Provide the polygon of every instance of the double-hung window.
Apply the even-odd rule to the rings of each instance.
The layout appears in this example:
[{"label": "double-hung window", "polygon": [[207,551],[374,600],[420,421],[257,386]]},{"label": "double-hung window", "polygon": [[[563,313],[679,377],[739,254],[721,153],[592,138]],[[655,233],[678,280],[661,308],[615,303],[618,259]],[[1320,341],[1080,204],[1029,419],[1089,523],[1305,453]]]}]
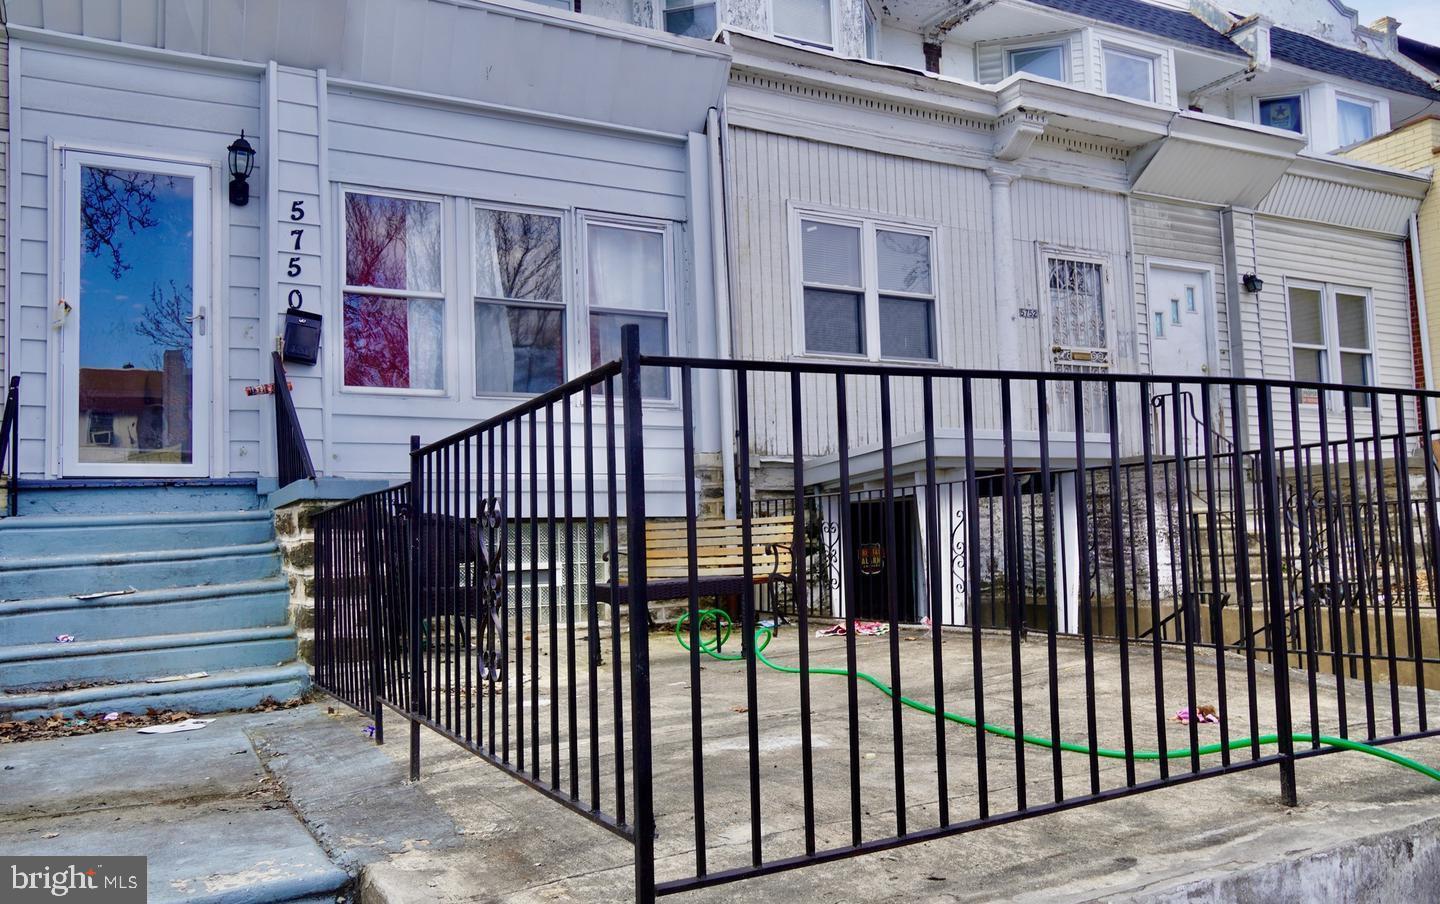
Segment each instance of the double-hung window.
[{"label": "double-hung window", "polygon": [[1140,52],[1114,46],[1106,45],[1103,50],[1104,80],[1106,93],[1146,101],[1154,101],[1156,97],[1156,60],[1154,56]]},{"label": "double-hung window", "polygon": [[775,35],[804,43],[826,48],[833,47],[833,25],[832,0],[772,0],[772,29]]},{"label": "double-hung window", "polygon": [[1063,46],[1058,44],[1013,48],[1006,50],[1006,75],[1022,72],[1058,81],[1065,81],[1065,52]]},{"label": "double-hung window", "polygon": [[936,302],[932,234],[927,231],[864,220],[834,219],[805,216],[799,218],[803,336],[803,350],[808,353],[847,355],[879,359],[932,360],[937,359],[935,314]]},{"label": "double-hung window", "polygon": [[445,310],[442,253],[442,213],[440,201],[414,197],[347,190],[344,196],[345,220],[345,268],[343,298],[343,377],[345,387],[440,392],[444,387],[444,356],[443,345]]},{"label": "double-hung window", "polygon": [[[1348,385],[1374,385],[1374,365],[1370,323],[1370,294],[1365,290],[1325,285],[1292,284],[1288,286],[1289,320],[1294,380],[1315,382],[1336,382]],[[1369,397],[1361,393],[1351,393],[1351,401],[1357,407],[1368,407]],[[1314,401],[1316,393],[1306,393],[1306,401]]]},{"label": "double-hung window", "polygon": [[474,295],[476,392],[537,394],[565,382],[566,315],[565,306],[562,221],[560,215],[480,207],[474,207]]},{"label": "double-hung window", "polygon": [[712,0],[665,0],[663,15],[665,31],[673,34],[704,39],[709,39],[715,34],[717,26],[716,5]]},{"label": "double-hung window", "polygon": [[[584,222],[589,340],[592,367],[619,357],[621,327],[632,324],[639,325],[641,352],[662,356],[669,351],[671,279],[668,232],[661,226],[609,220],[588,219]],[[668,372],[658,368],[646,368],[642,378],[642,395],[648,398],[669,399]]]}]

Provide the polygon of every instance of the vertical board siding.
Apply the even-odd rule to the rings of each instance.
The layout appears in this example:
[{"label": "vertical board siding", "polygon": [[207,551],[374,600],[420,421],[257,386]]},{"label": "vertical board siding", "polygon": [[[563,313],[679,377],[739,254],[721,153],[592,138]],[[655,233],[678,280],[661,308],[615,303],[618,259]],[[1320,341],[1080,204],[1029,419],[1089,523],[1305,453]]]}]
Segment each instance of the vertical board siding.
[{"label": "vertical board siding", "polygon": [[[19,137],[19,208],[16,212],[12,292],[14,372],[22,375],[25,388],[20,427],[21,474],[32,478],[55,474],[54,455],[47,459],[47,412],[57,387],[49,378],[51,354],[51,276],[59,255],[52,246],[52,198],[60,195],[47,142],[100,151],[178,155],[210,161],[223,196],[226,146],[244,129],[249,135],[261,135],[260,76],[114,58],[92,51],[38,46],[13,42],[17,122],[11,124]],[[221,202],[212,209],[220,224],[219,289],[211,304],[211,322],[218,327],[213,339],[222,374],[213,417],[224,418],[226,406],[237,412],[229,424],[232,474],[257,474],[259,458],[236,449],[259,449],[259,419],[240,387],[264,380],[263,338],[257,334],[261,278],[260,233],[264,203],[240,208]],[[264,198],[266,173],[258,167],[251,180],[252,197]]]},{"label": "vertical board siding", "polygon": [[8,277],[7,254],[9,227],[8,221],[9,147],[9,45],[2,22],[0,25],[0,375],[6,376],[6,383],[11,372],[9,359],[6,321],[7,305],[2,301],[7,297]]},{"label": "vertical board siding", "polygon": [[[802,338],[795,335],[799,299],[791,238],[792,209],[815,208],[886,220],[928,224],[937,230],[936,260],[940,364],[952,367],[994,367],[999,342],[994,311],[993,252],[989,180],[983,171],[738,128],[729,135],[730,171],[727,178],[735,352],[737,357],[786,361],[798,353]],[[1136,369],[1128,256],[1129,240],[1126,202],[1122,195],[1019,179],[1013,189],[1018,306],[1039,308],[1040,318],[1018,320],[1021,367],[1049,370],[1044,321],[1049,306],[1040,284],[1045,247],[1072,249],[1105,261],[1109,277],[1110,328],[1117,369]],[[749,443],[758,456],[791,454],[789,384],[784,377],[756,376]],[[832,453],[836,430],[833,379],[808,376],[803,382],[805,456]],[[853,448],[879,444],[879,383],[874,378],[850,381],[846,397]],[[921,434],[919,380],[906,380],[893,384],[894,434],[898,441]],[[962,416],[958,381],[944,380],[936,386],[936,424],[939,429],[959,428]],[[976,387],[976,432],[999,430],[999,403],[993,387]],[[1033,412],[1033,404],[1017,399],[1017,411]]]},{"label": "vertical board siding", "polygon": [[1135,329],[1137,337],[1144,337],[1137,344],[1139,370],[1143,372],[1164,372],[1163,363],[1157,364],[1151,356],[1149,301],[1146,262],[1153,259],[1211,267],[1215,273],[1212,287],[1214,338],[1217,357],[1217,376],[1231,376],[1230,352],[1229,303],[1220,216],[1218,210],[1188,205],[1132,198],[1130,209],[1134,245]]}]

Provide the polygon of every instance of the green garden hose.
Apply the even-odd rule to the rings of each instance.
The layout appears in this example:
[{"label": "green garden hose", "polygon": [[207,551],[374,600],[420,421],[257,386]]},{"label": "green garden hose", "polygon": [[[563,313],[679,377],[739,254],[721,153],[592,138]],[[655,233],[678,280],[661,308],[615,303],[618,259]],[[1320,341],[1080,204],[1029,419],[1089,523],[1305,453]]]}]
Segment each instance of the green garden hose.
[{"label": "green garden hose", "polygon": [[[1297,743],[1318,743],[1340,749],[1359,751],[1402,766],[1440,782],[1440,771],[1386,749],[1335,736],[1294,733],[1290,738]],[[703,609],[698,612],[702,629],[708,619],[714,624],[715,639],[700,641],[700,650],[715,660],[731,662],[744,660],[743,654],[725,654],[720,650],[730,635],[731,624],[727,613],[716,609]],[[773,636],[773,630],[767,626],[757,626],[755,633],[757,659],[772,670],[787,674],[809,674],[849,677],[849,670],[829,667],[812,667],[805,669],[777,664],[763,654]],[[1072,742],[1056,741],[1037,735],[1025,734],[1019,736],[1026,744],[1069,752],[1115,759],[1127,759],[1127,753],[1122,750],[1090,747]],[[1259,736],[1258,742],[1243,738],[1198,747],[1198,755],[1206,755],[1249,747],[1254,743],[1267,746],[1277,744],[1280,739],[1278,733]],[[872,675],[857,670],[854,675],[890,697],[895,696],[892,688]],[[1016,739],[1018,733],[1011,727],[986,723],[982,728],[987,733],[1012,740]],[[898,700],[906,706],[933,716],[937,711],[933,705],[901,695]],[[687,636],[688,612],[675,625],[676,639],[687,652],[691,649]],[[978,726],[975,719],[944,710],[941,714],[948,721],[974,728]],[[1154,761],[1163,757],[1159,751],[1137,750],[1129,755],[1135,760]],[[1166,751],[1163,756],[1169,759],[1182,759],[1192,756],[1189,748]]]}]

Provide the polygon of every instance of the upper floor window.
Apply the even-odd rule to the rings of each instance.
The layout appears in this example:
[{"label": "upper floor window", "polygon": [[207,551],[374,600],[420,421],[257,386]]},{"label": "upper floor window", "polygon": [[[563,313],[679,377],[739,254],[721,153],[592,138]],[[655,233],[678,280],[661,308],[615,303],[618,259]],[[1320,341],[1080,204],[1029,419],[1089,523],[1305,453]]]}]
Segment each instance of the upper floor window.
[{"label": "upper floor window", "polygon": [[716,3],[692,0],[666,0],[664,11],[664,24],[666,31],[677,35],[708,39],[714,35],[717,26]]},{"label": "upper floor window", "polygon": [[1059,81],[1065,81],[1064,49],[1062,45],[1050,45],[1007,49],[1006,54],[1006,64],[1007,74],[1022,72]]},{"label": "upper floor window", "polygon": [[1337,100],[1337,111],[1339,142],[1339,147],[1346,147],[1369,139],[1375,135],[1375,104],[1370,101],[1341,96]]},{"label": "upper floor window", "polygon": [[833,22],[831,0],[772,0],[772,22],[774,35],[827,48],[833,46]]},{"label": "upper floor window", "polygon": [[345,269],[343,295],[343,377],[345,386],[382,389],[443,390],[444,291],[442,273],[442,221],[440,201],[378,193],[345,192]]},{"label": "upper floor window", "polygon": [[873,6],[866,0],[864,7],[865,20],[864,25],[865,51],[865,59],[879,60],[879,20]]},{"label": "upper floor window", "polygon": [[808,218],[800,219],[803,348],[806,352],[860,356],[876,359],[932,360],[937,358],[932,236],[928,231],[879,224],[866,220],[823,220]]},{"label": "upper floor window", "polygon": [[1139,52],[1106,45],[1103,52],[1105,89],[1107,93],[1147,101],[1154,101],[1156,93],[1155,57]]},{"label": "upper floor window", "polygon": [[1259,99],[1258,104],[1258,121],[1260,125],[1300,133],[1304,132],[1303,111],[1303,103],[1300,94]]},{"label": "upper floor window", "polygon": [[[1300,285],[1288,286],[1289,320],[1292,354],[1293,378],[1300,381],[1344,383],[1350,385],[1374,385],[1373,356],[1370,325],[1370,301],[1368,291],[1325,285]],[[1351,393],[1350,400],[1357,407],[1369,407],[1369,397],[1361,393]],[[1305,401],[1316,402],[1317,393],[1306,392]]]}]

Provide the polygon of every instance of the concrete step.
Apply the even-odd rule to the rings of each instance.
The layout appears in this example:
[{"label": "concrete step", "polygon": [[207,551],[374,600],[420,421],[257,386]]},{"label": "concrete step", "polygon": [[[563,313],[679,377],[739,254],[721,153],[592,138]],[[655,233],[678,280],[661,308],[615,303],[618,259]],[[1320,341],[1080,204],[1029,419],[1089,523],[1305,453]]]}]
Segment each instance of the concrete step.
[{"label": "concrete step", "polygon": [[162,683],[135,681],[56,691],[0,693],[0,719],[26,720],[56,713],[69,715],[79,712],[98,714],[114,711],[140,713],[150,710],[181,710],[199,713],[216,712],[253,707],[268,697],[282,702],[300,697],[309,687],[309,669],[302,663],[291,662],[286,665],[217,671],[201,678]]},{"label": "concrete step", "polygon": [[68,634],[80,642],[168,633],[189,633],[279,625],[286,623],[289,600],[286,581],[279,577],[256,581],[143,591],[86,601],[63,597],[0,602],[0,636],[8,644],[51,644],[57,635]]},{"label": "concrete step", "polygon": [[23,480],[19,483],[19,516],[58,514],[104,515],[108,514],[219,511],[229,511],[264,508],[254,480],[236,479],[59,479],[55,480]]},{"label": "concrete step", "polygon": [[132,587],[141,590],[258,580],[279,575],[280,562],[275,542],[266,542],[244,545],[130,552],[0,559],[0,592],[7,600],[77,595]]},{"label": "concrete step", "polygon": [[188,547],[213,547],[259,543],[274,540],[273,522],[267,510],[238,510],[225,512],[182,512],[146,514],[84,515],[38,515],[0,520],[0,552],[6,559],[172,549],[182,545]]},{"label": "concrete step", "polygon": [[123,681],[205,671],[211,672],[279,665],[295,660],[298,642],[290,625],[264,627],[181,634],[166,634],[83,642],[30,644],[0,647],[0,690],[9,691],[86,682]]}]

